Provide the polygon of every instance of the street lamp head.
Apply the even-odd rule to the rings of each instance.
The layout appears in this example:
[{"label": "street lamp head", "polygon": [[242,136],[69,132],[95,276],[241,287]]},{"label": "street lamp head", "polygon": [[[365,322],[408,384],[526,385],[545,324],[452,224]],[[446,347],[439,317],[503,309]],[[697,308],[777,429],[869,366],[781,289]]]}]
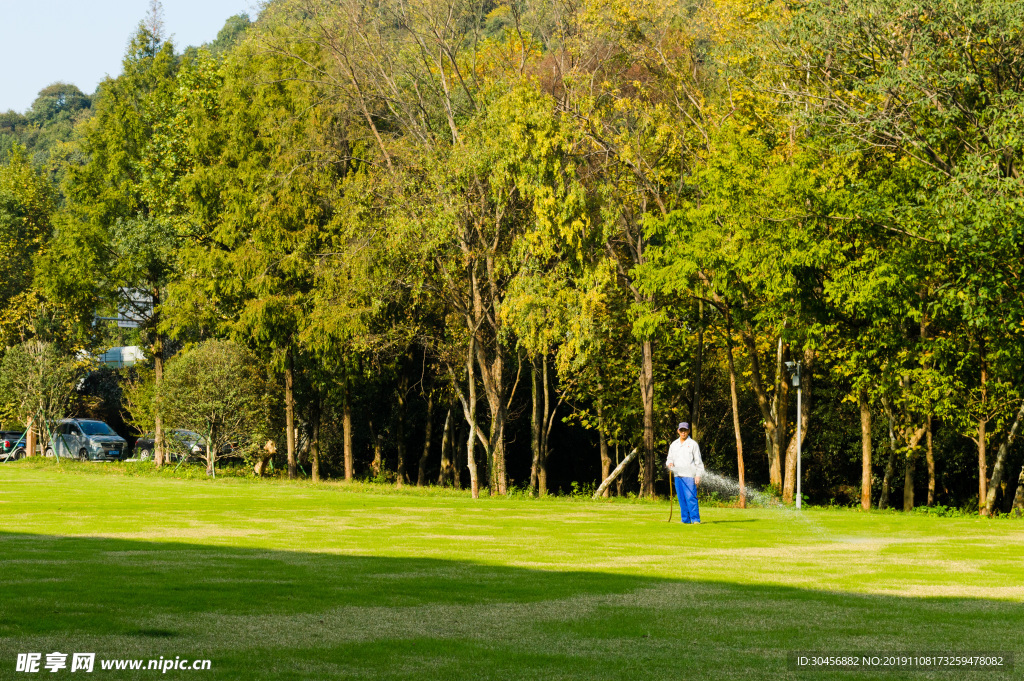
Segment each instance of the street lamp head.
[{"label": "street lamp head", "polygon": [[801,368],[799,361],[788,361],[783,363],[790,375],[793,387],[800,387]]}]

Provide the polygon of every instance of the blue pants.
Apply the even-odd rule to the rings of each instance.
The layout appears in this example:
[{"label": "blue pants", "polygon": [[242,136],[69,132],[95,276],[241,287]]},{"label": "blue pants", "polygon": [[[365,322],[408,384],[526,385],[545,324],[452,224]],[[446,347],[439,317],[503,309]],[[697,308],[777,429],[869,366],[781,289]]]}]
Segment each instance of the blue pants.
[{"label": "blue pants", "polygon": [[681,522],[687,524],[696,522],[700,522],[699,508],[698,503],[695,481],[693,477],[674,477],[674,482],[681,513]]}]

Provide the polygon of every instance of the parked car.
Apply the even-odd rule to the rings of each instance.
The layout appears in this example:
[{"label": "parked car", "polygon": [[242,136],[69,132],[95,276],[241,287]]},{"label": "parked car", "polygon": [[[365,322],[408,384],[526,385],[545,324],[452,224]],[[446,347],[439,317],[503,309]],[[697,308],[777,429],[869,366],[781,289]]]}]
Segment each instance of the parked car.
[{"label": "parked car", "polygon": [[26,453],[26,433],[19,431],[0,431],[0,461],[16,460],[25,457]]},{"label": "parked car", "polygon": [[59,422],[45,451],[46,456],[74,457],[84,461],[91,460],[119,460],[127,450],[127,441],[115,433],[111,427],[102,421],[86,419],[67,419]]},{"label": "parked car", "polygon": [[[201,456],[206,452],[205,438],[195,432],[184,429],[169,429],[165,434],[168,455],[173,460],[192,455]],[[149,432],[138,438],[135,444],[135,455],[141,460],[148,460],[152,459],[155,446],[155,433]]]}]

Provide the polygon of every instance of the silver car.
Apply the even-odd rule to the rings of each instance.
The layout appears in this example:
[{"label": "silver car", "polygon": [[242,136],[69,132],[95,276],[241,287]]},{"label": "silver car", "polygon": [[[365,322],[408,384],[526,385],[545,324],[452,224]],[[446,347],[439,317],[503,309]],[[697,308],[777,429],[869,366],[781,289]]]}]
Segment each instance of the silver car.
[{"label": "silver car", "polygon": [[79,419],[68,419],[58,423],[44,454],[48,456],[72,457],[84,461],[101,461],[120,460],[127,448],[127,441],[115,433],[106,423],[97,420]]}]

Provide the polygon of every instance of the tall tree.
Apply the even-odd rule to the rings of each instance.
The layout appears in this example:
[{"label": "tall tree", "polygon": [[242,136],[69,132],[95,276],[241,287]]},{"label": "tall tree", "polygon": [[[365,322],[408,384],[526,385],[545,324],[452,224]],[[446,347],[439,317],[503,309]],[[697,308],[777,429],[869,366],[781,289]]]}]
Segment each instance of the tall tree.
[{"label": "tall tree", "polygon": [[[165,335],[160,323],[166,288],[175,270],[176,235],[174,196],[170,188],[179,176],[168,164],[167,152],[178,87],[177,78],[180,62],[171,43],[142,23],[131,39],[119,77],[103,81],[93,117],[83,124],[81,145],[88,162],[70,169],[65,182],[67,209],[52,247],[42,260],[40,270],[45,273],[44,287],[53,298],[93,310],[97,316],[124,315],[143,324],[149,335],[157,385],[163,378]],[[163,418],[156,413],[156,464],[163,463]]]}]

